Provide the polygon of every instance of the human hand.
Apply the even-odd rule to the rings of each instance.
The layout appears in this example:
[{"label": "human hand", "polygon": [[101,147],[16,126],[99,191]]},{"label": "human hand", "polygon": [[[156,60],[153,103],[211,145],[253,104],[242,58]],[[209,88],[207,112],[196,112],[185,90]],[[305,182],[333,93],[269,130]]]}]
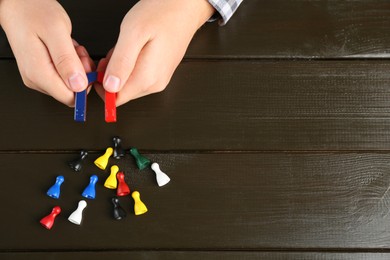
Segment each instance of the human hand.
[{"label": "human hand", "polygon": [[117,92],[117,106],[124,104],[130,100],[161,91],[167,86],[176,68],[182,59],[191,40],[196,31],[211,17],[215,10],[206,0],[141,0],[127,13],[121,25],[119,38],[115,47],[108,53],[107,57],[101,60],[98,65],[97,71],[106,71],[102,86],[97,84],[96,89],[100,96],[104,99],[104,89],[110,92]]},{"label": "human hand", "polygon": [[93,70],[95,65],[84,47],[71,39],[71,22],[67,14],[60,4],[54,0],[0,0],[0,23],[6,33],[8,39],[16,59],[21,76],[25,85],[31,88],[52,96],[59,101],[69,106],[74,106],[74,92],[82,91],[87,87],[88,83],[86,73]]}]

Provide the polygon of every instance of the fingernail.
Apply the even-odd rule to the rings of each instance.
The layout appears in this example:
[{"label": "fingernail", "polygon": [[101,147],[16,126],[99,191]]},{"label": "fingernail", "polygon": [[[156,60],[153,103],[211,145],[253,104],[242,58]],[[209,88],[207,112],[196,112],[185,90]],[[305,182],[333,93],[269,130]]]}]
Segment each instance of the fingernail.
[{"label": "fingernail", "polygon": [[86,87],[87,85],[86,81],[85,80],[80,73],[74,73],[69,79],[69,83],[72,90],[76,92],[80,91]]},{"label": "fingernail", "polygon": [[117,92],[119,91],[120,83],[120,79],[117,77],[111,75],[109,76],[108,76],[104,83],[104,87],[107,91],[112,92]]}]

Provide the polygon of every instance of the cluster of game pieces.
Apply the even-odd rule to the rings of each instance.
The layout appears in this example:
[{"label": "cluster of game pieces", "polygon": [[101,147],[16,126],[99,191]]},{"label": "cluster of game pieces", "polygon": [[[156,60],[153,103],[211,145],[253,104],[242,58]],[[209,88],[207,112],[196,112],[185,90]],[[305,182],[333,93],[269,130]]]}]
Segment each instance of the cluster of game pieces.
[{"label": "cluster of game pieces", "polygon": [[[87,94],[87,89],[80,92],[75,92],[75,97],[74,120],[78,122],[86,122]],[[110,122],[116,122],[116,93],[112,93],[105,90],[105,121],[109,123]],[[104,72],[92,72],[88,73],[87,72],[88,86],[96,82],[102,83],[104,76]]]},{"label": "cluster of game pieces", "polygon": [[[112,197],[113,209],[113,215],[114,219],[119,220],[126,217],[126,213],[119,203],[118,197],[130,195],[130,188],[126,183],[124,174],[117,165],[112,165],[110,169],[110,173],[104,183],[104,187],[111,189],[116,189],[116,196]],[[147,158],[140,154],[136,148],[131,148],[130,153],[134,158],[137,165],[138,169],[142,170],[149,166],[153,170],[156,175],[156,179],[158,186],[165,186],[171,179],[162,171],[157,163],[153,163]],[[116,159],[119,159],[125,156],[125,151],[121,145],[121,139],[118,137],[114,137],[113,140],[114,144],[114,148],[110,147],[106,149],[105,153],[99,157],[94,162],[95,165],[102,170],[106,169],[111,156]],[[87,206],[87,202],[84,200],[80,200],[77,209],[67,218],[70,222],[80,226],[83,216],[83,211]],[[81,194],[85,199],[95,199],[96,195],[96,191],[95,187],[98,180],[98,175],[92,175],[88,184]],[[134,200],[134,215],[141,215],[147,212],[148,210],[145,204],[141,200],[139,191],[133,191],[131,195]],[[55,206],[52,210],[50,214],[41,219],[40,222],[46,229],[51,229],[54,223],[56,216],[60,214],[61,210],[60,206]],[[56,199],[60,199],[61,186],[64,181],[64,176],[57,176],[55,183],[48,190],[46,194],[50,197]],[[80,156],[73,161],[69,163],[70,168],[75,171],[81,171],[83,163],[88,154],[86,151],[81,151]]]}]

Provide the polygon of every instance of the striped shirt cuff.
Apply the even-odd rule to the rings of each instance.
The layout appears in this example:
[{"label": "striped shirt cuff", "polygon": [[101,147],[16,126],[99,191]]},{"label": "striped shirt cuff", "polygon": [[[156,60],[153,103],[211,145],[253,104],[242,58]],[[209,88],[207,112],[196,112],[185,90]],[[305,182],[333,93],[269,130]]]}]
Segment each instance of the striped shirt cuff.
[{"label": "striped shirt cuff", "polygon": [[232,16],[239,6],[243,0],[208,0],[208,1],[216,10],[219,14],[221,19],[219,23],[221,24],[219,25],[225,25]]}]

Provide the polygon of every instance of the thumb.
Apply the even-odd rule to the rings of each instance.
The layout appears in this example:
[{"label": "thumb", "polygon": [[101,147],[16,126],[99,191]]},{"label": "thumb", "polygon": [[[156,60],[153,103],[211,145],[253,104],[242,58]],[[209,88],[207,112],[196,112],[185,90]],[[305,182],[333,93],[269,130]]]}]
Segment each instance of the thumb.
[{"label": "thumb", "polygon": [[112,56],[110,52],[107,57],[109,61],[105,72],[105,76],[103,82],[103,88],[109,92],[115,93],[119,91],[124,85],[127,81],[133,70],[137,59],[140,52],[149,39],[140,37],[135,37],[136,33],[134,33],[130,30],[131,31],[121,31],[119,36],[118,41],[112,53]]},{"label": "thumb", "polygon": [[70,36],[65,33],[57,33],[57,34],[42,40],[48,49],[53,63],[58,73],[69,89],[75,92],[79,92],[84,90],[87,86],[88,82],[84,68],[82,63],[76,51],[72,40]]}]

